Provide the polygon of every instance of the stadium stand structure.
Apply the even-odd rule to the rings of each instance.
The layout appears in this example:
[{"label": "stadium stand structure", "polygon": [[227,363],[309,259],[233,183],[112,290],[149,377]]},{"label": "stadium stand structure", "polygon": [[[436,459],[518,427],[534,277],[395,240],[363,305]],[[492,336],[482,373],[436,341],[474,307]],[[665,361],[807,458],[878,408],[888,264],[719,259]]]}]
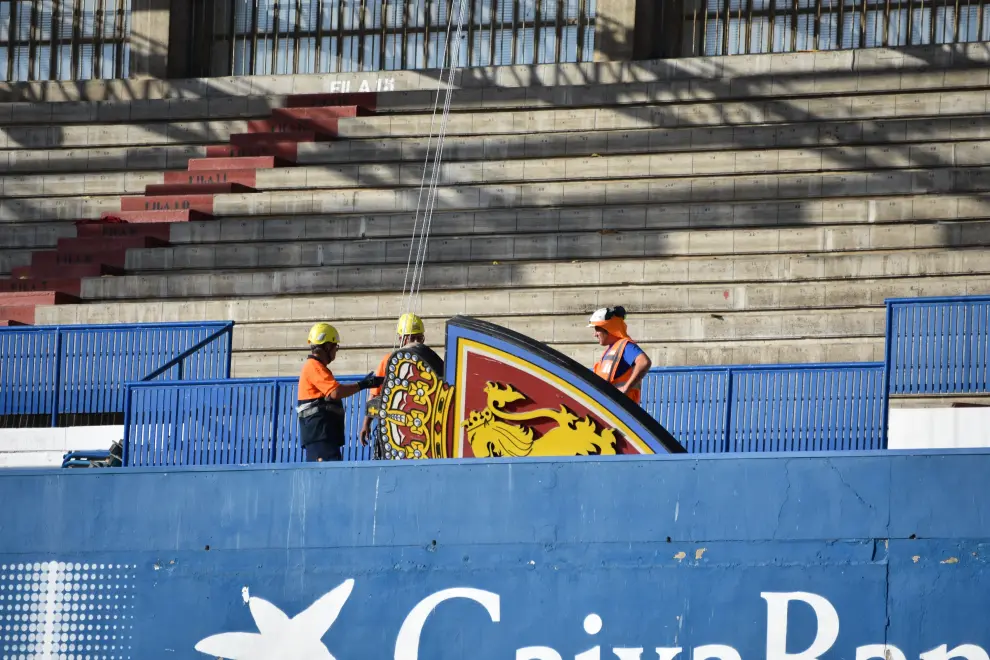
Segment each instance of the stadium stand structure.
[{"label": "stadium stand structure", "polygon": [[[444,149],[443,180],[424,271],[422,308],[430,336],[439,342],[444,320],[458,313],[481,317],[537,338],[589,366],[597,350],[585,326],[588,311],[610,303],[629,308],[631,333],[660,365],[882,361],[885,297],[984,293],[990,280],[986,192],[990,191],[990,75],[985,44],[892,51],[880,50],[463,70],[453,98]],[[216,97],[115,103],[10,104],[0,135],[2,242],[0,312],[8,321],[43,324],[235,320],[234,377],[297,374],[308,324],[333,318],[345,341],[334,368],[341,373],[366,373],[392,346],[429,137],[437,128],[428,76],[416,74],[421,89],[357,96],[291,94],[314,76],[282,76],[283,93],[272,95],[264,77],[239,96],[232,84]],[[31,124],[34,116],[51,117],[51,125]]]}]

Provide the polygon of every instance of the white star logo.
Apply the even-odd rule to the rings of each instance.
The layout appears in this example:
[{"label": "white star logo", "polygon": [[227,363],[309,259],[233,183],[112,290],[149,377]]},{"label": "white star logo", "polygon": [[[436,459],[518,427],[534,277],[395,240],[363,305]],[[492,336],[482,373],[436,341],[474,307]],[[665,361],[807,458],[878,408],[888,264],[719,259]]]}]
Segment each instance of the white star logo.
[{"label": "white star logo", "polygon": [[349,579],[320,598],[305,610],[291,619],[275,605],[261,598],[249,597],[248,605],[260,633],[222,633],[205,638],[195,645],[195,650],[209,655],[230,660],[336,660],[322,642],[322,638],[335,621],[353,589],[354,579]]}]

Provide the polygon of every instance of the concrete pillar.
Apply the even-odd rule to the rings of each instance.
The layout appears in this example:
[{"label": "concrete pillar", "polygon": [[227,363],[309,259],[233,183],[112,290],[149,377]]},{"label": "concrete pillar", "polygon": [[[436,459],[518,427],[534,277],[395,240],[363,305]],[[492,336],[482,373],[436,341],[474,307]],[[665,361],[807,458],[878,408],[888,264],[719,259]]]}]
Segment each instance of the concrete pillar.
[{"label": "concrete pillar", "polygon": [[170,28],[171,0],[132,0],[130,40],[130,78],[166,78],[168,74],[168,60],[170,36]]},{"label": "concrete pillar", "polygon": [[594,61],[623,61],[633,59],[637,0],[598,0],[596,7],[595,46]]}]

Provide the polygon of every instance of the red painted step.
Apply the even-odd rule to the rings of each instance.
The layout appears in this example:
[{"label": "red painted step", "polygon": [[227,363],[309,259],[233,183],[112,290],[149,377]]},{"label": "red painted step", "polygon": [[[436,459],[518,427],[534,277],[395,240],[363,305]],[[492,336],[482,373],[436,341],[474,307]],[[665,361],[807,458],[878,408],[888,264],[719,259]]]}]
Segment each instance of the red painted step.
[{"label": "red painted step", "polygon": [[22,322],[15,320],[10,320],[4,319],[0,316],[0,327],[12,327],[32,325],[34,323],[28,323]]},{"label": "red painted step", "polygon": [[[206,151],[207,158],[259,158],[272,157],[283,160],[286,165],[292,165],[297,158],[298,148],[298,142],[282,142],[269,145],[263,145],[255,147],[240,147],[232,145],[221,145],[207,146]],[[191,166],[189,170],[195,170]]]},{"label": "red painted step", "polygon": [[100,277],[108,275],[122,275],[125,270],[121,267],[113,266],[100,262],[90,263],[60,264],[43,265],[35,264],[12,269],[11,275],[16,279],[20,278],[33,279],[81,277]]},{"label": "red painted step", "polygon": [[[168,245],[167,241],[149,236],[116,237],[111,241],[101,237],[90,237],[60,238],[57,242],[57,251],[66,255],[71,254],[77,255],[106,253],[110,250],[119,251],[130,249],[164,247]],[[33,254],[31,263],[34,263]]]},{"label": "red painted step", "polygon": [[[130,236],[151,236],[166,241],[170,238],[171,223],[112,223],[108,224],[91,224],[77,225],[77,237],[105,237],[110,238]],[[113,242],[109,242],[108,248],[112,246]]]},{"label": "red painted step", "polygon": [[305,142],[313,142],[318,141],[322,138],[314,131],[308,130],[306,131],[280,132],[252,133],[245,133],[231,134],[229,138],[231,145],[241,148],[253,148],[257,147]]},{"label": "red painted step", "polygon": [[340,118],[366,116],[374,113],[361,109],[356,106],[333,107],[280,108],[274,110],[270,118],[248,121],[248,133],[280,133],[304,131],[312,131],[322,135],[336,137],[338,130],[338,123]]},{"label": "red painted step", "polygon": [[6,309],[16,307],[28,307],[32,309],[38,305],[44,305],[67,304],[79,302],[79,297],[62,292],[49,290],[50,291],[18,292],[10,292],[0,293],[0,309]]},{"label": "red painted step", "polygon": [[[80,292],[80,280],[68,278],[55,278],[51,279],[0,279],[0,293],[15,293],[60,292],[78,296]],[[1,299],[0,302],[7,302]]]},{"label": "red painted step", "polygon": [[212,195],[219,194],[227,194],[257,192],[255,188],[232,182],[230,183],[207,183],[187,184],[183,183],[173,184],[151,184],[146,186],[145,195],[150,196],[176,196],[208,194]]},{"label": "red painted step", "polygon": [[21,306],[9,305],[0,305],[0,319],[17,322],[26,325],[32,325],[35,321],[35,305],[25,305]]},{"label": "red painted step", "polygon": [[272,112],[272,116],[297,121],[308,119],[321,119],[366,116],[374,115],[374,112],[355,105],[342,105],[338,106],[318,106],[275,108]]},{"label": "red painted step", "polygon": [[[105,264],[112,267],[122,268],[125,264],[126,247],[111,250],[109,245],[105,245],[106,249],[101,251],[79,252],[71,251],[71,248],[67,248],[63,251],[52,251],[34,252],[31,256],[31,266],[42,268],[66,267],[76,265]],[[161,244],[149,246],[148,247],[159,247],[166,243],[162,240]]]},{"label": "red painted step", "polygon": [[[318,139],[325,140],[336,136],[337,130],[336,120],[319,128],[308,126],[288,118],[279,118],[270,118],[248,121],[248,134],[255,135],[267,135],[288,136],[310,132],[319,134]],[[302,139],[297,141],[309,142],[314,140]]]},{"label": "red painted step", "polygon": [[243,170],[197,170],[186,172],[172,171],[164,172],[164,184],[211,184],[234,183],[253,188],[256,184],[257,171],[253,169],[245,169]]},{"label": "red painted step", "polygon": [[[366,110],[374,111],[377,107],[377,92],[359,92],[357,93],[331,93],[291,95],[286,98],[286,107],[291,108],[325,106],[357,106]],[[380,91],[395,91],[393,89]]]},{"label": "red painted step", "polygon": [[214,195],[181,195],[125,197],[121,197],[121,211],[127,212],[136,211],[182,211],[191,210],[209,214],[213,211]]},{"label": "red painted step", "polygon": [[278,167],[284,167],[292,165],[292,161],[272,156],[258,156],[254,157],[223,157],[190,159],[188,165],[189,171],[215,170],[272,169]]},{"label": "red painted step", "polygon": [[209,220],[214,218],[213,214],[192,210],[179,210],[175,211],[123,211],[103,214],[121,218],[132,224],[154,224]]}]

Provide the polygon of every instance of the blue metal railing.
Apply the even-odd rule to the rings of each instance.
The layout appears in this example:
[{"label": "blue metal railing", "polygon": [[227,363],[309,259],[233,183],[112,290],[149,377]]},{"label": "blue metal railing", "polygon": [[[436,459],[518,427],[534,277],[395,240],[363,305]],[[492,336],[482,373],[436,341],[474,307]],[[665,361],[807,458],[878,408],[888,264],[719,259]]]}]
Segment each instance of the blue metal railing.
[{"label": "blue metal railing", "polygon": [[877,449],[886,447],[881,430],[886,400],[883,389],[883,363],[838,363],[832,364],[764,365],[724,367],[655,368],[644,381],[642,406],[663,425],[692,453],[767,451],[799,451]]},{"label": "blue metal railing", "polygon": [[48,416],[52,426],[57,426],[60,415],[121,413],[124,409],[124,383],[141,379],[151,374],[162,380],[194,380],[224,378],[230,374],[233,322],[134,324],[20,327],[0,329],[0,416]]},{"label": "blue metal railing", "polygon": [[[653,369],[644,382],[643,406],[692,452],[787,451],[883,448],[880,428],[884,404],[882,363],[662,369]],[[124,465],[181,465],[259,463],[291,463],[303,460],[295,413],[297,378],[239,379],[182,383],[136,383],[128,385],[124,443]],[[365,397],[360,394],[345,400],[347,436],[344,460],[369,460],[372,450],[359,444]],[[357,377],[346,377],[341,382],[354,382]]]},{"label": "blue metal railing", "polygon": [[[143,466],[266,463],[292,463],[303,461],[303,451],[298,439],[296,408],[298,378],[258,378],[164,383],[154,382],[128,384],[124,436],[124,466]],[[359,394],[344,400],[348,438],[343,451],[345,460],[368,460],[371,455],[371,448],[361,446],[357,437],[363,418],[365,396]],[[340,383],[355,383],[359,377],[340,377]]]},{"label": "blue metal railing", "polygon": [[[961,296],[957,297],[901,298],[886,299],[885,369],[885,392],[888,397],[902,395],[941,395],[984,394],[990,392],[990,296]],[[884,408],[882,431],[885,438],[889,425],[889,407]]]},{"label": "blue metal railing", "polygon": [[887,386],[890,395],[921,395],[986,393],[990,384],[990,296],[887,299],[886,346]]}]

